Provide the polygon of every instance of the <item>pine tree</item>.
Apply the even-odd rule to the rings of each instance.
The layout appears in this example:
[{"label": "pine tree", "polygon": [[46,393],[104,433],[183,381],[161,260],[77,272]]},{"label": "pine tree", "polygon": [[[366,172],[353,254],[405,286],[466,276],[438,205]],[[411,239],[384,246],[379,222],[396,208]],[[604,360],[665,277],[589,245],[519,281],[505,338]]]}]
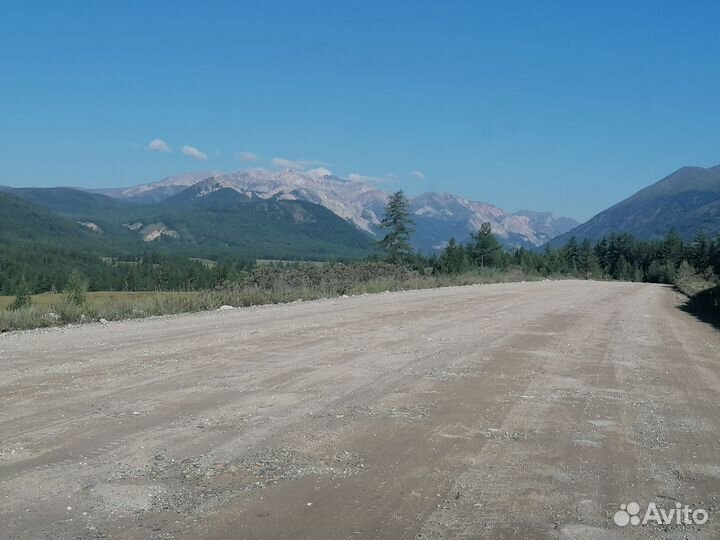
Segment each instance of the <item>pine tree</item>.
[{"label": "pine tree", "polygon": [[578,267],[581,277],[589,279],[602,277],[602,271],[598,257],[590,240],[585,238],[579,248],[579,262]]},{"label": "pine tree", "polygon": [[609,273],[611,266],[610,256],[609,249],[609,242],[604,236],[595,246],[594,251],[602,271],[607,274]]},{"label": "pine tree", "polygon": [[690,249],[691,261],[695,268],[702,269],[706,269],[710,264],[710,245],[702,229],[697,232],[694,238],[692,245]]},{"label": "pine tree", "polygon": [[621,254],[618,259],[615,267],[615,271],[613,277],[618,280],[625,281],[633,281],[635,274],[635,270],[629,261]]},{"label": "pine tree", "polygon": [[31,292],[28,285],[26,278],[23,276],[17,286],[15,293],[15,299],[13,303],[7,309],[13,310],[17,310],[23,307],[31,305],[32,301],[31,296]]},{"label": "pine tree", "polygon": [[472,242],[469,247],[471,253],[477,264],[482,268],[486,266],[493,266],[497,261],[498,256],[501,251],[501,245],[492,233],[491,224],[487,222],[482,224],[479,230],[475,231],[472,235]]},{"label": "pine tree", "polygon": [[465,249],[462,245],[457,243],[454,238],[451,238],[441,255],[438,262],[438,267],[440,272],[450,274],[458,274],[467,271],[469,268],[469,263]]},{"label": "pine tree", "polygon": [[669,231],[664,240],[661,247],[661,255],[665,262],[670,264],[675,267],[679,265],[682,259],[683,243],[681,238],[677,232],[673,229]]},{"label": "pine tree", "polygon": [[388,229],[386,236],[379,242],[379,246],[384,250],[391,261],[397,262],[406,261],[412,253],[412,249],[410,243],[410,235],[414,232],[413,223],[409,208],[409,202],[405,196],[403,191],[399,190],[391,195],[388,201],[385,211],[385,215],[380,225],[383,229]]},{"label": "pine tree", "polygon": [[577,273],[578,270],[581,265],[580,254],[578,246],[576,237],[572,236],[569,240],[565,248],[565,256],[569,272],[573,274]]},{"label": "pine tree", "polygon": [[70,275],[63,293],[64,301],[70,304],[80,305],[84,305],[86,301],[86,295],[88,287],[87,281],[85,280],[77,270],[73,270]]}]

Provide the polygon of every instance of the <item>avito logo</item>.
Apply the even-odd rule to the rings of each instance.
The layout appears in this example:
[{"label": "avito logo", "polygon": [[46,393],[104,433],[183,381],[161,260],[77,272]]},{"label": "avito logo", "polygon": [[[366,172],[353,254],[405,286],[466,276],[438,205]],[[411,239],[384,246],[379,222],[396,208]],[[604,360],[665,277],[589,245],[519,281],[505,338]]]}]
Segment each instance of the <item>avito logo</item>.
[{"label": "avito logo", "polygon": [[616,525],[623,527],[629,524],[633,526],[652,524],[663,525],[675,524],[680,525],[701,525],[706,523],[709,518],[708,512],[701,508],[693,509],[688,505],[684,505],[678,502],[674,507],[668,510],[664,508],[660,508],[653,502],[649,503],[644,513],[641,518],[641,506],[636,502],[620,505],[620,510],[614,514],[613,519]]}]

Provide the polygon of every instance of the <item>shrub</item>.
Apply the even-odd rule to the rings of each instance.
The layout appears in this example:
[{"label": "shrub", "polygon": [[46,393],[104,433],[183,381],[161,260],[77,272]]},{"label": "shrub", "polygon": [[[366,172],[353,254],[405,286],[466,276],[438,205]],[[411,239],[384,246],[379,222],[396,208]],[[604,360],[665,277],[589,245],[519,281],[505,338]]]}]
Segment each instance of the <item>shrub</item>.
[{"label": "shrub", "polygon": [[55,323],[46,317],[47,312],[46,308],[41,307],[34,305],[27,305],[23,307],[15,310],[0,310],[0,332],[5,332],[13,330],[26,330],[50,326],[58,323]]},{"label": "shrub", "polygon": [[704,274],[698,274],[692,266],[687,261],[683,261],[677,271],[674,282],[675,287],[683,293],[691,297],[705,290],[712,288],[715,284],[713,281],[709,281]]},{"label": "shrub", "polygon": [[404,266],[381,262],[364,263],[346,264],[341,263],[331,264],[310,264],[268,265],[256,267],[240,285],[252,287],[265,291],[280,293],[284,291],[313,290],[325,296],[333,296],[345,294],[353,287],[359,283],[364,283],[380,279],[387,279],[400,282],[406,281],[420,274]]},{"label": "shrub", "polygon": [[92,313],[89,313],[89,307],[83,303],[81,304],[75,303],[65,298],[62,301],[50,306],[50,311],[53,315],[47,317],[50,319],[62,324],[67,324],[83,322],[93,318]]},{"label": "shrub", "polygon": [[686,309],[699,317],[720,327],[720,285],[716,287],[704,290],[696,294],[690,298],[686,305]]}]

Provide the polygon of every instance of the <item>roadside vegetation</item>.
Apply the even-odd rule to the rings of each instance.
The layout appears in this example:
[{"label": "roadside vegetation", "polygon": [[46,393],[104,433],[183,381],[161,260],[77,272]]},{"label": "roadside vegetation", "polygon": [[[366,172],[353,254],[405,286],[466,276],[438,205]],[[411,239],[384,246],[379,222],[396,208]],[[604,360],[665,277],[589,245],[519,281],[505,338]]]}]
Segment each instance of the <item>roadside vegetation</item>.
[{"label": "roadside vegetation", "polygon": [[227,282],[210,289],[198,291],[124,293],[120,292],[88,292],[68,290],[57,294],[43,294],[32,297],[29,302],[19,309],[10,309],[13,297],[0,297],[0,306],[4,303],[8,308],[0,310],[0,332],[30,329],[89,322],[100,322],[212,310],[225,306],[240,307],[291,302],[392,291],[434,288],[438,287],[537,279],[539,276],[526,276],[518,272],[501,272],[493,269],[459,274],[445,274],[413,269],[407,265],[378,261],[355,263],[334,263],[323,265],[296,263],[257,266],[236,282]]},{"label": "roadside vegetation", "polygon": [[[492,232],[490,224],[483,224],[466,244],[450,239],[442,252],[429,256],[411,251],[409,242],[413,225],[404,194],[398,191],[390,199],[382,225],[387,234],[377,245],[382,254],[362,261],[317,263],[285,262],[256,264],[245,261],[218,261],[208,265],[205,261],[172,259],[150,254],[129,264],[103,264],[97,272],[86,275],[77,269],[66,275],[58,275],[57,282],[64,284],[58,293],[54,283],[0,274],[0,286],[5,292],[11,286],[16,295],[0,297],[0,332],[96,321],[106,321],[211,310],[225,306],[240,307],[391,291],[486,283],[565,278],[634,281],[673,284],[690,298],[686,309],[708,320],[720,320],[720,239],[710,240],[700,233],[688,244],[672,231],[662,240],[640,241],[627,234],[613,235],[594,243],[587,240],[579,243],[573,237],[565,246],[534,251],[523,249],[505,250]],[[35,277],[50,274],[34,273]]]}]

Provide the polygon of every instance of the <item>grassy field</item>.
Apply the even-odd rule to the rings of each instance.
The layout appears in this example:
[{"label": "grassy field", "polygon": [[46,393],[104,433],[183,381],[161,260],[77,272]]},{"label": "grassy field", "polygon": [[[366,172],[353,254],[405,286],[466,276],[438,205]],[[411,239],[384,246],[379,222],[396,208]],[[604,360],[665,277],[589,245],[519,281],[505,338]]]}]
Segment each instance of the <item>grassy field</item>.
[{"label": "grassy field", "polygon": [[185,313],[216,309],[224,305],[240,307],[379,292],[537,279],[539,276],[528,276],[517,270],[502,272],[491,270],[461,274],[423,275],[411,269],[386,263],[366,263],[323,265],[305,263],[283,267],[260,265],[242,282],[199,292],[90,292],[81,303],[61,294],[42,294],[33,296],[31,305],[15,310],[4,309],[13,302],[14,297],[0,297],[0,333],[10,331],[96,321],[108,321]]},{"label": "grassy field", "polygon": [[[180,296],[190,298],[197,296],[197,292],[131,292],[103,291],[101,292],[91,292],[87,293],[88,305],[96,307],[104,307],[119,303],[130,303],[158,297],[176,297]],[[59,303],[62,299],[62,295],[58,293],[45,293],[32,296],[32,303],[37,306],[49,307],[51,305]],[[14,300],[15,296],[0,296],[0,310],[6,309]]]}]

